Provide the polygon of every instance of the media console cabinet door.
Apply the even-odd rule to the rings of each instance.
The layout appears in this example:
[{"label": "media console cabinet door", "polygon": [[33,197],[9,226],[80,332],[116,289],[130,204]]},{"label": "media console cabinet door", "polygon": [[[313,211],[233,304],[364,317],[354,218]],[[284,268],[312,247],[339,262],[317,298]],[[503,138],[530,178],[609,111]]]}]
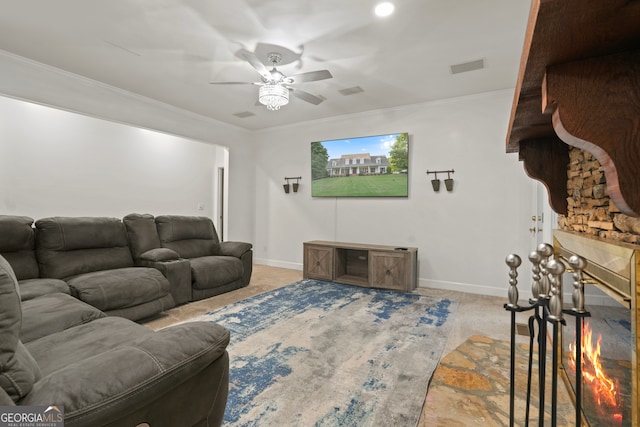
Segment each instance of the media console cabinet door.
[{"label": "media console cabinet door", "polygon": [[333,280],[334,248],[325,246],[317,246],[304,244],[304,258],[303,263],[304,273],[304,277],[330,281]]},{"label": "media console cabinet door", "polygon": [[409,291],[409,275],[410,271],[409,260],[409,253],[400,251],[396,252],[383,252],[369,251],[370,273],[370,286],[376,288],[380,288],[404,291]]}]

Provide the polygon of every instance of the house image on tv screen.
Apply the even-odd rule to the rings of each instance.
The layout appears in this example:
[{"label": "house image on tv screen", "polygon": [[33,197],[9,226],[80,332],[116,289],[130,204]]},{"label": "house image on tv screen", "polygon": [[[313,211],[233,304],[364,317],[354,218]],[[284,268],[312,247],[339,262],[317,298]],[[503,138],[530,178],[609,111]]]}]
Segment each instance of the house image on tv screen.
[{"label": "house image on tv screen", "polygon": [[389,134],[311,142],[311,193],[313,197],[408,197],[409,141],[409,136],[407,132]]},{"label": "house image on tv screen", "polygon": [[369,153],[360,153],[358,154],[343,154],[340,158],[330,159],[327,165],[327,171],[329,176],[369,175],[386,174],[389,166],[389,162],[386,156],[382,155],[371,156]]}]

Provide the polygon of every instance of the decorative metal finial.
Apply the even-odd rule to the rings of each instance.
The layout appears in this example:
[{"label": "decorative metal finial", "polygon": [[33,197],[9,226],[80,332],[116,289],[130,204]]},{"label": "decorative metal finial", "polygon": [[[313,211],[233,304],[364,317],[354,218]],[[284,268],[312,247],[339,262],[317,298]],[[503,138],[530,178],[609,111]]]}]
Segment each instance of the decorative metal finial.
[{"label": "decorative metal finial", "polygon": [[582,256],[574,255],[569,258],[568,263],[573,269],[572,277],[574,278],[573,285],[572,298],[573,306],[572,311],[579,313],[586,313],[585,307],[584,284],[582,280],[582,271],[587,267],[587,262]]},{"label": "decorative metal finial", "polygon": [[562,310],[563,306],[562,293],[562,275],[565,271],[565,267],[562,262],[552,259],[546,265],[547,270],[550,275],[550,279],[551,289],[549,305],[549,319],[559,321],[563,320]]},{"label": "decorative metal finial", "polygon": [[509,254],[505,260],[510,269],[509,276],[510,277],[509,281],[508,298],[508,302],[507,306],[513,308],[518,308],[518,303],[519,295],[517,287],[517,275],[518,277],[517,269],[521,264],[521,258],[516,254]]},{"label": "decorative metal finial", "polygon": [[550,244],[546,243],[540,243],[537,248],[537,252],[542,256],[546,258],[550,257],[553,253],[553,248]]},{"label": "decorative metal finial", "polygon": [[542,243],[537,246],[537,251],[542,258],[541,263],[540,261],[541,276],[539,292],[540,292],[540,297],[549,298],[550,294],[551,288],[549,280],[549,274],[547,270],[547,263],[549,262],[549,258],[553,255],[553,247],[546,243]]},{"label": "decorative metal finial", "polygon": [[536,251],[532,251],[528,257],[532,264],[532,279],[533,277],[532,286],[532,295],[534,299],[538,299],[540,295],[540,289],[541,285],[540,282],[541,278],[540,273],[541,271],[540,264],[542,261],[542,256]]}]

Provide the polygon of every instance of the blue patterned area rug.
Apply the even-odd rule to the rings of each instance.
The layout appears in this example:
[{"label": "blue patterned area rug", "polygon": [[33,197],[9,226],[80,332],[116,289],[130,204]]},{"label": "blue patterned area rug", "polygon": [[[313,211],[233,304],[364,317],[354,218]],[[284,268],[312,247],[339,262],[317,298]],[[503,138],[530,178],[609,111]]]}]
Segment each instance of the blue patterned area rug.
[{"label": "blue patterned area rug", "polygon": [[230,387],[224,426],[415,426],[419,418],[431,377],[440,359],[458,304],[451,300],[309,280],[304,280],[275,290],[240,301],[192,320],[206,320],[222,324],[231,331],[230,356]]}]

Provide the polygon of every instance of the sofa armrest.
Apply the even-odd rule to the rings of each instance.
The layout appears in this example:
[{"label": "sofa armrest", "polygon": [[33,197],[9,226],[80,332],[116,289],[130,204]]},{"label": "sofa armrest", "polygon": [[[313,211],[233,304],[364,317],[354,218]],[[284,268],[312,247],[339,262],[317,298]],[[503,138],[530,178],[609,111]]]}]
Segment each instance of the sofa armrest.
[{"label": "sofa armrest", "polygon": [[180,259],[180,256],[174,251],[170,249],[166,248],[157,248],[146,251],[139,256],[139,261],[159,262],[162,261],[171,261]]},{"label": "sofa armrest", "polygon": [[252,249],[252,244],[244,242],[238,242],[226,241],[220,243],[220,255],[228,256],[232,256],[237,258],[241,258],[243,254],[244,254]]},{"label": "sofa armrest", "polygon": [[2,387],[0,387],[0,406],[15,406],[16,404]]},{"label": "sofa armrest", "polygon": [[138,266],[150,267],[158,270],[168,279],[170,286],[170,291],[176,305],[179,305],[190,301],[192,296],[191,279],[191,271],[190,262],[184,259],[180,259],[169,261],[147,261],[140,259],[137,263]]},{"label": "sofa armrest", "polygon": [[[65,426],[105,425],[132,414],[149,405],[155,404],[174,388],[196,376],[219,359],[226,360],[226,348],[229,342],[229,332],[222,326],[209,322],[191,322],[150,333],[133,341],[53,372],[36,382],[32,390],[19,404],[24,405],[40,405],[50,401],[65,407]],[[211,396],[192,396],[191,399],[211,399],[210,408],[217,397],[213,392]],[[202,415],[186,412],[185,417]],[[164,405],[171,407],[172,402],[168,401]],[[191,425],[185,418],[185,425]]]}]

